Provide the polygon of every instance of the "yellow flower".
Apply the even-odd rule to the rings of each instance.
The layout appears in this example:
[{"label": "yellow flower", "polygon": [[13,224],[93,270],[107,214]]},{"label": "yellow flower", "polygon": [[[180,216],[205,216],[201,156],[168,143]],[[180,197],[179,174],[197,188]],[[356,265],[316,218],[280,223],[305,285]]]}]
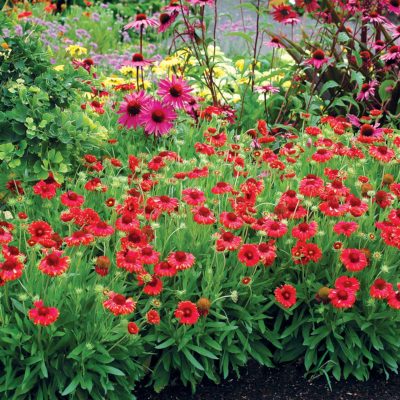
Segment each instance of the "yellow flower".
[{"label": "yellow flower", "polygon": [[136,67],[124,66],[122,67],[121,67],[119,71],[124,75],[129,75],[136,76]]},{"label": "yellow flower", "polygon": [[67,47],[66,50],[72,57],[75,57],[77,55],[79,56],[83,54],[87,54],[87,49],[83,47],[76,45],[71,45]]},{"label": "yellow flower", "polygon": [[6,50],[9,50],[10,48],[10,47],[6,42],[2,42],[4,43],[1,43],[1,47]]},{"label": "yellow flower", "polygon": [[245,60],[244,59],[240,59],[236,61],[235,64],[236,68],[240,70],[241,71],[243,71],[244,67]]},{"label": "yellow flower", "polygon": [[111,77],[106,77],[102,82],[105,86],[110,87],[126,83],[131,83],[123,78],[115,76],[109,76]]},{"label": "yellow flower", "polygon": [[53,66],[53,70],[58,71],[63,71],[64,69],[64,65],[58,65],[54,67]]}]

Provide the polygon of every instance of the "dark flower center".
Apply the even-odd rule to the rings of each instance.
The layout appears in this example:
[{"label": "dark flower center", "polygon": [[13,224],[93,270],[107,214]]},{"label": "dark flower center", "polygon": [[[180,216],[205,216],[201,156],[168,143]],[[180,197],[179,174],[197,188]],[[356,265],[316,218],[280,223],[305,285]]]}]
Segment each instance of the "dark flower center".
[{"label": "dark flower center", "polygon": [[124,296],[120,294],[116,294],[113,298],[114,303],[116,303],[118,305],[124,305],[126,301],[126,300],[125,296]]},{"label": "dark flower center", "polygon": [[234,237],[234,235],[230,232],[226,232],[221,235],[221,236],[223,240],[228,242],[232,242],[232,241]]},{"label": "dark flower center", "polygon": [[171,18],[169,14],[165,13],[164,13],[160,15],[159,19],[161,24],[165,24],[169,22]]},{"label": "dark flower center", "polygon": [[151,115],[152,120],[157,123],[161,123],[165,120],[166,116],[164,111],[161,109],[157,109],[153,111]]},{"label": "dark flower center", "polygon": [[38,311],[38,315],[43,316],[43,317],[48,315],[49,313],[48,307],[42,306],[37,309]]},{"label": "dark flower center", "polygon": [[46,259],[48,264],[51,266],[55,266],[59,265],[60,260],[58,256],[55,254],[50,254]]},{"label": "dark flower center", "polygon": [[146,14],[142,13],[140,13],[136,15],[136,21],[140,21],[148,19],[147,18]]},{"label": "dark flower center", "polygon": [[205,207],[201,207],[198,212],[201,216],[208,217],[210,215],[210,211],[209,209]]},{"label": "dark flower center", "polygon": [[76,200],[78,199],[78,195],[77,194],[73,192],[69,192],[68,194],[68,198],[71,200]]},{"label": "dark flower center", "polygon": [[370,137],[371,136],[374,134],[374,127],[369,124],[365,124],[361,126],[360,131],[361,135],[364,136]]},{"label": "dark flower center", "polygon": [[343,300],[347,300],[348,298],[348,292],[345,290],[339,290],[337,293],[337,295],[338,299]]},{"label": "dark flower center", "polygon": [[349,260],[353,263],[359,262],[360,258],[358,254],[354,253],[353,253],[349,255]]},{"label": "dark flower center", "polygon": [[141,105],[138,101],[134,100],[133,101],[129,101],[127,105],[127,111],[130,116],[135,116],[139,114],[141,110]]},{"label": "dark flower center", "polygon": [[282,296],[285,300],[289,300],[291,296],[290,292],[286,291],[284,291],[283,293],[282,291]]},{"label": "dark flower center", "polygon": [[176,98],[181,96],[183,92],[183,89],[181,85],[179,84],[174,84],[169,90],[169,92],[172,97],[176,97]]},{"label": "dark flower center", "polygon": [[319,49],[317,49],[317,50],[313,52],[313,58],[317,60],[324,60],[325,58],[325,54],[323,50]]},{"label": "dark flower center", "polygon": [[13,260],[6,260],[3,264],[2,269],[7,271],[11,271],[17,266],[17,262]]},{"label": "dark flower center", "polygon": [[134,62],[139,62],[144,60],[144,59],[143,55],[139,53],[135,53],[134,55],[133,53],[132,60]]},{"label": "dark flower center", "polygon": [[178,262],[182,262],[186,260],[186,256],[185,252],[179,251],[178,250],[175,254],[175,257]]}]

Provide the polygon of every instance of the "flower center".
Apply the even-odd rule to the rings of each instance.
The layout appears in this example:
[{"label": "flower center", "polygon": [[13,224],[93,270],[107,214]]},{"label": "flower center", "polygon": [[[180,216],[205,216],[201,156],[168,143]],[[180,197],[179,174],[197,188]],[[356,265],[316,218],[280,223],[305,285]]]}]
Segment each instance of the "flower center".
[{"label": "flower center", "polygon": [[144,60],[144,59],[143,55],[139,53],[135,53],[132,57],[132,61],[135,62],[139,62]]},{"label": "flower center", "polygon": [[178,250],[175,254],[175,257],[178,262],[182,262],[186,260],[186,256],[185,252],[179,251]]},{"label": "flower center", "polygon": [[156,109],[158,110],[154,110],[151,115],[152,120],[157,123],[162,123],[165,119],[165,112],[161,109]]},{"label": "flower center", "polygon": [[319,49],[317,49],[317,50],[313,52],[313,58],[317,60],[324,60],[325,58],[325,54],[323,50]]},{"label": "flower center", "polygon": [[59,263],[59,257],[55,254],[50,254],[47,258],[47,264],[49,264],[51,266],[57,266]]},{"label": "flower center", "polygon": [[43,316],[47,316],[49,314],[48,309],[48,307],[42,306],[37,309],[38,313],[38,315]]},{"label": "flower center", "polygon": [[127,111],[130,116],[135,116],[139,114],[141,110],[141,104],[137,101],[133,100],[133,101],[128,102],[127,107]]},{"label": "flower center", "polygon": [[147,18],[146,14],[142,13],[140,13],[136,15],[136,21],[140,21],[148,19]]},{"label": "flower center", "polygon": [[165,24],[168,23],[168,22],[171,18],[169,14],[165,13],[164,13],[160,15],[159,19],[161,24]]},{"label": "flower center", "polygon": [[361,126],[360,131],[361,135],[364,136],[370,137],[371,136],[374,134],[374,127],[369,124],[365,124]]},{"label": "flower center", "polygon": [[120,294],[116,294],[113,298],[114,303],[118,305],[124,305],[126,301],[125,296],[124,296]]},{"label": "flower center", "polygon": [[182,85],[178,84],[173,84],[175,85],[172,85],[169,91],[169,92],[171,96],[176,98],[181,96],[183,92],[183,90]]}]

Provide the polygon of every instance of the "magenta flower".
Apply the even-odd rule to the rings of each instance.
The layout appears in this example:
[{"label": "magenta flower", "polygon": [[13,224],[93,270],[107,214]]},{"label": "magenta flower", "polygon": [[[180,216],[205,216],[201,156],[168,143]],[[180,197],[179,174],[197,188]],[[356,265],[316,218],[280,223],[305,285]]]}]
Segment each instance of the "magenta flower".
[{"label": "magenta flower", "polygon": [[159,25],[158,32],[161,33],[166,31],[173,23],[176,19],[179,14],[179,12],[178,11],[174,11],[170,14],[168,13],[164,13],[160,14],[159,21]]},{"label": "magenta flower", "polygon": [[214,5],[214,0],[188,0],[190,4],[203,6],[207,5],[212,6]]},{"label": "magenta flower", "polygon": [[173,122],[177,117],[172,105],[163,103],[156,100],[152,100],[147,103],[143,108],[143,110],[139,120],[144,127],[146,134],[150,135],[152,134],[155,136],[161,136],[168,133],[173,126]]},{"label": "magenta flower", "polygon": [[255,90],[256,92],[264,94],[269,93],[278,93],[280,89],[270,84],[264,84],[266,85],[256,86],[255,85]]},{"label": "magenta flower", "polygon": [[159,89],[157,94],[161,96],[165,102],[179,108],[184,108],[186,104],[192,100],[192,96],[189,94],[192,90],[188,84],[181,77],[177,77],[173,75],[170,81],[169,79],[160,80],[159,85]]},{"label": "magenta flower", "polygon": [[268,46],[266,47],[278,48],[282,48],[284,47],[279,38],[280,37],[273,36],[270,41],[264,42],[264,45]]},{"label": "magenta flower", "polygon": [[383,61],[400,60],[400,46],[399,46],[394,45],[389,48],[387,53],[381,57]]},{"label": "magenta flower", "polygon": [[131,22],[124,26],[124,30],[133,29],[131,28],[138,30],[142,28],[153,27],[158,26],[158,21],[151,19],[147,18],[146,14],[139,13],[141,14],[137,14],[135,20]]},{"label": "magenta flower", "polygon": [[388,9],[388,11],[395,13],[396,15],[400,15],[400,1],[398,0],[388,0],[386,5]]},{"label": "magenta flower", "polygon": [[361,89],[359,93],[356,98],[357,101],[368,100],[370,96],[374,96],[375,92],[375,88],[378,84],[379,83],[375,80],[371,81],[372,82],[362,84]]},{"label": "magenta flower", "polygon": [[140,124],[139,120],[141,116],[144,105],[150,101],[150,97],[142,90],[142,91],[125,96],[124,100],[121,104],[119,109],[117,113],[122,114],[118,121],[121,124],[127,128],[136,128]]},{"label": "magenta flower", "polygon": [[313,66],[318,69],[320,69],[323,65],[328,63],[330,61],[329,60],[326,56],[323,50],[319,49],[317,49],[312,53],[312,57],[309,60],[305,61],[305,64],[308,64]]},{"label": "magenta flower", "polygon": [[149,59],[144,59],[143,55],[139,53],[134,53],[131,60],[124,63],[123,65],[126,66],[130,66],[140,68],[151,65],[154,61]]}]

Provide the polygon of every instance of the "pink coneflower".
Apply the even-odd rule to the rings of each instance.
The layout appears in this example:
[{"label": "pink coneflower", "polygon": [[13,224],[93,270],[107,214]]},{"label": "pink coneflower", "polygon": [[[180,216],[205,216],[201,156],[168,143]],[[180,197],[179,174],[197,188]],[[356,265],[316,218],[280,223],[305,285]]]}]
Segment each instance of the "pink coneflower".
[{"label": "pink coneflower", "polygon": [[364,16],[363,15],[362,21],[365,22],[377,24],[384,23],[387,21],[386,18],[381,15],[376,11],[371,11],[370,13]]},{"label": "pink coneflower", "polygon": [[304,8],[307,12],[311,13],[317,10],[319,7],[317,0],[295,0],[295,2],[296,6],[300,8]]},{"label": "pink coneflower", "polygon": [[312,57],[309,60],[305,61],[305,64],[308,64],[313,66],[318,69],[320,69],[323,65],[328,63],[330,61],[329,60],[326,56],[324,51],[321,49],[317,49],[312,53]]},{"label": "pink coneflower", "polygon": [[400,0],[387,0],[387,5],[386,5],[389,11],[395,13],[396,15],[400,15]]},{"label": "pink coneflower", "polygon": [[265,94],[270,93],[277,93],[280,91],[279,88],[276,87],[270,84],[266,84],[259,86],[255,86],[255,91],[259,93]]},{"label": "pink coneflower", "polygon": [[285,24],[292,20],[297,19],[298,15],[292,8],[290,5],[289,5],[282,4],[277,6],[273,6],[274,11],[271,12],[271,16],[272,15],[274,20]]},{"label": "pink coneflower", "polygon": [[173,121],[177,118],[177,114],[175,113],[173,108],[170,104],[166,104],[156,100],[153,100],[144,105],[142,113],[140,117],[140,122],[144,127],[146,134],[150,135],[152,134],[155,136],[161,136],[168,133],[173,126]]},{"label": "pink coneflower", "polygon": [[164,102],[168,103],[178,108],[185,108],[186,103],[190,102],[192,98],[190,94],[189,94],[192,90],[183,78],[173,75],[170,81],[169,79],[160,80],[159,85],[159,89],[157,94],[163,97]]},{"label": "pink coneflower", "polygon": [[167,13],[161,13],[159,17],[159,25],[158,32],[161,33],[166,31],[174,22],[179,14],[179,11],[174,10],[171,14]]},{"label": "pink coneflower", "polygon": [[186,6],[181,7],[180,1],[178,0],[170,0],[170,4],[161,8],[167,12],[179,11],[177,12],[180,12],[183,8],[183,12],[187,12],[189,8]]},{"label": "pink coneflower", "polygon": [[131,28],[138,30],[142,28],[152,27],[156,27],[159,23],[155,20],[150,18],[147,18],[146,14],[140,13],[138,15],[137,13],[135,20],[131,22],[124,26],[124,30],[133,29]]},{"label": "pink coneflower", "polygon": [[399,46],[394,45],[389,48],[387,53],[380,58],[385,61],[400,60],[400,46]]},{"label": "pink coneflower", "polygon": [[357,138],[358,141],[364,143],[372,143],[378,141],[382,141],[384,132],[383,128],[379,128],[379,124],[375,123],[374,125],[366,124],[364,124],[360,126],[359,135]]},{"label": "pink coneflower", "polygon": [[375,92],[375,88],[378,84],[379,83],[375,80],[371,81],[372,82],[362,84],[360,91],[356,98],[357,101],[368,100],[370,96],[374,96]]},{"label": "pink coneflower", "polygon": [[122,125],[128,128],[132,128],[132,127],[136,129],[139,124],[139,119],[141,115],[143,107],[151,98],[142,90],[142,91],[125,96],[124,100],[121,104],[119,109],[117,113],[122,115],[117,121]]},{"label": "pink coneflower", "polygon": [[264,42],[264,45],[268,46],[266,47],[279,48],[284,48],[284,47],[279,37],[275,36],[273,36],[270,41]]},{"label": "pink coneflower", "polygon": [[206,6],[204,5],[213,6],[214,4],[214,0],[188,0],[188,2],[194,5],[195,5]]},{"label": "pink coneflower", "polygon": [[123,65],[125,66],[129,66],[138,68],[142,68],[150,65],[155,61],[150,59],[145,59],[143,55],[140,53],[135,53],[134,55],[133,53],[131,60],[124,63]]}]

